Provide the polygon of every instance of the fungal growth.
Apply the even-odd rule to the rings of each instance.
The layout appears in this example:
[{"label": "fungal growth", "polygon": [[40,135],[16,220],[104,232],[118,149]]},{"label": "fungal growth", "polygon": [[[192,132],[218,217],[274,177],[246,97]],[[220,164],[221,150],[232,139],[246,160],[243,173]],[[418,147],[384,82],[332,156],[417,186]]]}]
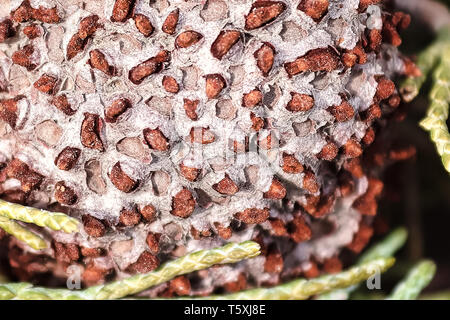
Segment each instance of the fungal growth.
[{"label": "fungal growth", "polygon": [[190,1],[90,0],[82,1],[12,1],[7,15],[0,18],[0,198],[8,202],[61,213],[80,224],[76,232],[67,233],[44,224],[31,230],[48,246],[42,250],[31,250],[23,241],[0,232],[0,251],[16,278],[39,284],[64,284],[69,266],[80,267],[84,287],[152,271],[165,262],[199,250],[252,240],[261,246],[260,256],[228,266],[220,265],[159,284],[147,293],[151,296],[206,295],[216,292],[234,292],[249,288],[272,286],[300,277],[310,278],[338,272],[346,265],[341,255],[361,253],[373,234],[372,225],[383,186],[378,172],[397,157],[389,152],[385,125],[398,115],[399,94],[393,81],[416,67],[397,50],[401,32],[409,23],[409,15],[393,11],[386,1],[341,0],[329,1],[253,1]]}]

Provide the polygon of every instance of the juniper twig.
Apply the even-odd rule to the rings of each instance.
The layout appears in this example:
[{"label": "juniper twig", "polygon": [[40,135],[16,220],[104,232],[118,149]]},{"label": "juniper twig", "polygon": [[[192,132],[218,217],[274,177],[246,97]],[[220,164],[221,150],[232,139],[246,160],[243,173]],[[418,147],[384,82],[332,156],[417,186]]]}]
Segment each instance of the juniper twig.
[{"label": "juniper twig", "polygon": [[18,283],[0,284],[0,300],[9,299],[19,299],[28,300],[32,299],[61,300],[81,299],[96,300],[115,299],[138,293],[156,285],[166,282],[177,276],[185,274],[210,267],[217,264],[222,264],[235,263],[242,260],[254,257],[260,254],[260,246],[255,242],[248,241],[240,243],[230,243],[222,247],[206,250],[197,251],[161,265],[158,269],[149,273],[136,275],[129,278],[113,282],[109,284],[92,287],[87,289],[77,291],[65,289],[52,289],[36,287],[28,283]]},{"label": "juniper twig", "polygon": [[[381,241],[372,247],[367,250],[358,260],[358,264],[362,264],[375,259],[392,257],[405,243],[407,239],[408,233],[406,229],[401,227],[393,231]],[[352,286],[344,289],[335,290],[325,294],[318,296],[317,299],[322,300],[345,300],[349,298],[350,294],[358,288],[358,286]]]},{"label": "juniper twig", "polygon": [[79,224],[78,220],[58,212],[51,212],[8,202],[0,199],[0,216],[6,217],[12,219],[34,224],[43,227],[47,227],[56,231],[61,230],[67,233],[78,231]]},{"label": "juniper twig", "polygon": [[328,275],[309,280],[303,279],[296,280],[271,288],[260,288],[242,291],[237,293],[225,295],[219,295],[200,298],[201,299],[232,300],[303,300],[315,295],[324,293],[336,289],[349,287],[367,279],[375,274],[384,272],[394,264],[395,258],[381,258],[358,265],[338,274],[332,275]]},{"label": "juniper twig", "polygon": [[404,100],[409,103],[418,95],[421,88],[425,82],[429,73],[433,72],[433,82],[432,89],[430,93],[430,105],[427,112],[427,116],[422,120],[420,124],[425,130],[429,131],[432,140],[435,144],[438,152],[441,157],[445,169],[450,173],[450,136],[446,122],[448,118],[450,98],[450,26],[447,25],[442,28],[433,44],[420,54],[417,61],[417,66],[421,69],[422,75],[418,77],[411,77],[405,80],[400,89]]},{"label": "juniper twig", "polygon": [[96,299],[112,299],[124,297],[128,295],[135,294],[155,285],[165,282],[179,275],[185,274],[194,271],[204,269],[216,264],[223,264],[234,263],[246,259],[254,257],[260,254],[260,247],[256,242],[248,241],[239,244],[231,243],[223,247],[209,250],[202,250],[185,256],[174,261],[169,262],[160,270],[145,275],[137,275],[128,279],[117,281],[102,287],[98,291],[96,287],[89,289],[95,292]]},{"label": "juniper twig", "polygon": [[23,227],[15,221],[5,217],[0,216],[0,228],[9,234],[13,236],[19,240],[22,241],[34,249],[39,250],[47,248],[47,244],[42,238]]},{"label": "juniper twig", "polygon": [[427,112],[427,116],[421,121],[420,125],[426,130],[430,132],[430,137],[435,144],[438,152],[441,157],[444,166],[447,171],[450,172],[450,135],[446,123],[449,114],[450,92],[450,44],[444,51],[439,66],[435,69],[433,87],[430,93],[431,104]]},{"label": "juniper twig", "polygon": [[422,290],[430,283],[436,271],[436,266],[433,261],[428,260],[424,260],[413,267],[404,280],[397,285],[391,294],[387,299],[394,300],[412,300],[417,298]]}]

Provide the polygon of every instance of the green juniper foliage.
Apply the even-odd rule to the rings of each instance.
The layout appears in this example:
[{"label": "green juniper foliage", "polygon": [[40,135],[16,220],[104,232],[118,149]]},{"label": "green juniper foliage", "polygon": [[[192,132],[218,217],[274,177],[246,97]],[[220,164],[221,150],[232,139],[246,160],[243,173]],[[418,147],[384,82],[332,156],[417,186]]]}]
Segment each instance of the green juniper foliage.
[{"label": "green juniper foliage", "polygon": [[4,231],[13,236],[19,240],[22,241],[34,249],[39,250],[47,248],[47,245],[45,241],[37,235],[33,233],[16,222],[8,218],[0,216],[0,226]]},{"label": "green juniper foliage", "polygon": [[436,266],[433,261],[426,260],[419,263],[413,267],[405,278],[405,279],[400,282],[388,298],[392,300],[409,300],[416,299],[424,288],[431,282],[436,271]]},{"label": "green juniper foliage", "polygon": [[408,78],[402,85],[401,90],[404,100],[408,102],[413,100],[418,94],[430,73],[433,75],[433,81],[432,88],[429,95],[430,99],[430,105],[428,109],[426,117],[421,121],[420,125],[430,133],[431,140],[435,143],[438,152],[441,157],[445,169],[450,173],[450,136],[446,122],[448,118],[450,98],[450,27],[445,27],[440,33],[435,42],[418,57],[417,64],[423,74],[419,77],[413,78]]},{"label": "green juniper foliage", "polygon": [[18,224],[15,220],[28,223],[31,223],[41,227],[47,227],[53,230],[59,231],[60,230],[69,233],[78,231],[79,223],[76,219],[68,216],[62,213],[48,211],[20,205],[1,200],[0,201],[0,228],[9,234],[21,241],[22,241],[34,249],[39,250],[47,248],[47,244],[42,238]]},{"label": "green juniper foliage", "polygon": [[0,200],[0,215],[7,218],[35,224],[42,227],[47,227],[55,231],[61,230],[67,233],[78,231],[79,223],[76,219],[68,216],[62,213],[48,211],[20,205]]}]

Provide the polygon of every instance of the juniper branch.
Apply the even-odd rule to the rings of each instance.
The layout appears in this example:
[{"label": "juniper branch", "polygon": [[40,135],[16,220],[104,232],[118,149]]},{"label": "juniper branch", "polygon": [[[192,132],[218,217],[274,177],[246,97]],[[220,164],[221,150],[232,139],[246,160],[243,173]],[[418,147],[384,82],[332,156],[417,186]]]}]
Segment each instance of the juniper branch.
[{"label": "juniper branch", "polygon": [[397,285],[391,294],[388,298],[390,300],[412,300],[417,298],[422,290],[430,283],[436,271],[436,266],[433,262],[428,260],[424,260],[413,267],[404,280]]},{"label": "juniper branch", "polygon": [[129,278],[113,282],[109,284],[92,287],[84,290],[76,291],[65,289],[52,289],[36,287],[28,283],[18,283],[0,284],[0,300],[5,299],[20,299],[27,300],[34,299],[57,300],[88,299],[96,300],[115,299],[138,293],[156,285],[166,282],[177,276],[185,274],[210,267],[216,264],[222,264],[235,263],[245,259],[251,258],[260,254],[260,246],[255,242],[248,241],[240,243],[230,243],[222,247],[206,250],[198,251],[161,265],[158,269],[149,273],[136,275]]},{"label": "juniper branch", "polygon": [[303,300],[315,295],[324,293],[336,289],[348,287],[356,284],[367,279],[375,274],[384,272],[394,264],[395,258],[380,258],[351,268],[346,271],[333,275],[328,275],[309,280],[301,279],[296,280],[271,288],[260,288],[242,291],[234,294],[211,296],[199,299],[233,300]]},{"label": "juniper branch", "polygon": [[431,104],[427,112],[427,116],[421,121],[420,125],[426,130],[430,132],[430,137],[435,144],[438,152],[441,157],[444,166],[447,171],[450,172],[450,135],[446,124],[449,114],[450,92],[450,44],[443,53],[441,61],[434,74],[434,80],[433,87],[430,93]]},{"label": "juniper branch", "polygon": [[78,231],[79,221],[62,213],[55,212],[51,212],[8,202],[0,199],[0,215],[7,218],[35,224],[42,227],[48,227],[56,231],[61,230],[67,233]]},{"label": "juniper branch", "polygon": [[233,263],[259,255],[260,246],[254,242],[249,241],[239,244],[231,243],[223,247],[210,250],[202,250],[185,256],[172,262],[168,262],[161,270],[144,275],[137,275],[128,279],[118,281],[102,287],[98,292],[95,287],[91,289],[94,292],[97,299],[113,299],[123,297],[140,292],[150,287],[167,281],[179,275],[185,274],[194,271],[204,269],[216,264],[224,264]]},{"label": "juniper branch", "polygon": [[15,221],[5,217],[0,216],[0,226],[4,231],[13,236],[19,240],[22,241],[34,249],[39,250],[47,248],[47,244],[42,238],[23,227]]},{"label": "juniper branch", "polygon": [[[375,259],[392,257],[400,248],[404,246],[408,236],[408,233],[406,229],[401,226],[393,231],[381,241],[367,250],[358,260],[358,264],[365,263]],[[359,286],[352,286],[347,288],[333,291],[319,296],[318,295],[317,299],[322,300],[347,300],[352,292],[356,290]]]}]

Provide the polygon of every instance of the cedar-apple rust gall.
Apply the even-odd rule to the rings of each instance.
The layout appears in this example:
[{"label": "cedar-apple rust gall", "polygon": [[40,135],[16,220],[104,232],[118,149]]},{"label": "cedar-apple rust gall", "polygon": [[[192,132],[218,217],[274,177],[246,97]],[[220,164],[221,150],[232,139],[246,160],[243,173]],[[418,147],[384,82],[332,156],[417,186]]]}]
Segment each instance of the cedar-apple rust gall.
[{"label": "cedar-apple rust gall", "polygon": [[249,317],[257,315],[267,315],[267,310],[266,305],[262,304],[229,304],[225,306],[203,306],[191,304],[190,306],[186,306],[184,310],[184,315],[207,315],[213,318],[219,315],[232,315],[247,316]]},{"label": "cedar-apple rust gall", "polygon": [[[372,221],[378,210],[377,200],[383,195],[383,167],[414,154],[413,150],[389,150],[393,142],[385,125],[404,116],[394,80],[414,69],[413,63],[403,65],[403,56],[398,49],[400,32],[411,18],[378,0],[309,0],[171,1],[89,0],[79,1],[13,0],[8,19],[0,21],[0,51],[5,52],[0,70],[0,199],[0,225],[9,235],[0,230],[0,258],[21,282],[34,278],[39,288],[22,285],[16,290],[0,283],[0,297],[36,298],[70,298],[117,299],[144,291],[147,298],[206,297],[237,300],[219,305],[201,301],[187,308],[186,314],[238,316],[273,313],[273,309],[241,300],[254,297],[307,299],[310,288],[320,290],[316,283],[296,282],[285,289],[285,279],[313,279],[333,273],[332,284],[336,284],[334,274],[348,267],[341,255],[347,250],[359,255],[375,233]],[[205,269],[213,265],[254,257],[260,255],[250,263]],[[41,290],[56,283],[67,281],[67,291]],[[60,271],[73,264],[82,269],[63,278]],[[32,252],[16,241],[6,243],[2,238],[13,236],[37,250]],[[211,245],[231,242],[230,246],[210,252]],[[339,283],[348,284],[355,274],[346,272]],[[31,231],[13,220],[36,225]],[[177,310],[180,315],[191,302],[187,302]],[[146,290],[165,281],[167,286]],[[79,285],[87,290],[68,290]],[[255,243],[238,245],[252,239]]]}]

